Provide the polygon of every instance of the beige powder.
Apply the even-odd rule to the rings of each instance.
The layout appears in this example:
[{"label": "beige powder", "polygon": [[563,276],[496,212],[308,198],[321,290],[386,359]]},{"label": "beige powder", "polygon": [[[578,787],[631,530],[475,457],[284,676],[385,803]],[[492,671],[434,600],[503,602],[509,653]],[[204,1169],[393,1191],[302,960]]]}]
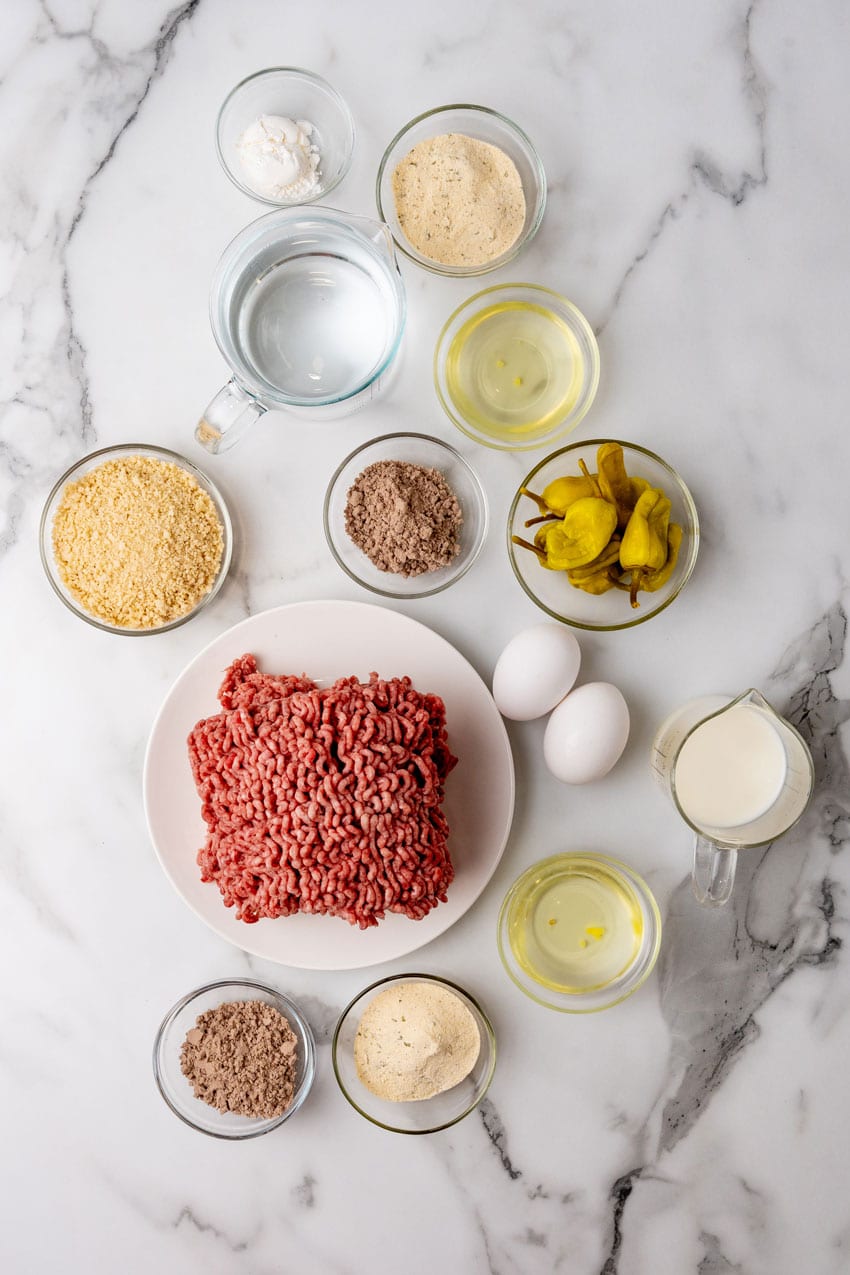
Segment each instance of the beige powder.
[{"label": "beige powder", "polygon": [[481,1045],[479,1029],[472,1014],[457,996],[447,989],[431,983],[402,983],[379,993],[369,1004],[363,1014],[354,1040],[354,1061],[360,1081],[379,1098],[396,1102],[428,1099],[453,1087],[469,1075],[477,1060]]},{"label": "beige powder", "polygon": [[391,178],[399,224],[412,246],[425,257],[447,266],[481,266],[499,257],[516,242],[525,224],[526,206],[520,174],[510,157],[498,147],[464,135],[451,133],[420,141],[398,164]]},{"label": "beige powder", "polygon": [[176,464],[141,455],[131,455],[104,462],[65,488],[53,522],[52,537],[54,556],[62,582],[80,605],[93,616],[112,625],[136,629],[156,628],[189,613],[213,586],[223,554],[223,533],[214,503],[193,476]]}]

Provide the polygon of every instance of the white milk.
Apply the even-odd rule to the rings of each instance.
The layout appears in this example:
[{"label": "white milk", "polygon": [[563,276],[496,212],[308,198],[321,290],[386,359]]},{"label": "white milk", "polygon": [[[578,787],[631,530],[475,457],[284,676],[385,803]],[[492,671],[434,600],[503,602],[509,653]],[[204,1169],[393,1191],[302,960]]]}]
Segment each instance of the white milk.
[{"label": "white milk", "polygon": [[738,827],[749,824],[771,808],[782,791],[787,769],[786,753],[781,739],[765,713],[754,705],[741,704],[700,725],[686,740],[678,755],[675,766],[675,788],[680,806],[693,824],[704,829]]}]

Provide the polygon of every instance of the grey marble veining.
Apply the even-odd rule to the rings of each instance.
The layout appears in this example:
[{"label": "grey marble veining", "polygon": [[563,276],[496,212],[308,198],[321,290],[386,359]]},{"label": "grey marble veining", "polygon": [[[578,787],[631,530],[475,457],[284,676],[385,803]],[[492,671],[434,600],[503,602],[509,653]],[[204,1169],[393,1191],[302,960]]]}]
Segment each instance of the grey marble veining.
[{"label": "grey marble veining", "polygon": [[[134,4],[119,0],[11,0],[0,48],[0,528],[0,785],[4,1132],[0,1187],[8,1211],[0,1244],[3,1271],[231,1275],[427,1275],[727,1275],[842,1275],[850,1263],[848,1052],[850,1048],[850,799],[846,439],[850,162],[846,10],[838,0],[804,11],[785,0],[612,3],[436,0],[424,10],[319,1],[308,9],[261,0]],[[410,961],[337,975],[290,970],[244,955],[208,932],[165,882],[149,844],[139,797],[144,743],[159,702],[182,668],[213,637],[248,614],[301,598],[362,596],[329,559],[321,531],[321,502],[331,470],[361,440],[398,428],[422,429],[459,444],[432,395],[430,357],[442,321],[474,287],[402,267],[412,312],[400,378],[385,400],[314,437],[281,414],[270,414],[232,454],[209,462],[194,449],[192,425],[226,375],[207,324],[207,284],[221,248],[261,209],[220,173],[212,144],[216,110],[240,78],[268,64],[305,65],[328,77],[349,100],[359,129],[354,164],[333,202],[371,215],[374,174],[386,141],[414,114],[446,101],[482,101],[518,120],[542,151],[551,199],[539,235],[503,278],[544,282],[574,299],[599,335],[603,378],[584,436],[623,436],[652,447],[681,470],[699,506],[703,540],[695,576],[669,612],[631,632],[582,638],[585,673],[619,684],[632,708],[632,738],[622,762],[603,783],[569,791],[541,772],[541,725],[510,727],[519,787],[514,832],[493,882],[467,917]],[[160,637],[128,642],[89,630],[56,603],[37,562],[38,519],[50,485],[71,462],[94,447],[144,439],[204,462],[236,511],[235,569],[214,606],[191,624]],[[648,776],[649,741],[665,714],[692,696],[753,685],[794,722],[812,747],[818,782],[807,814],[783,840],[742,857],[732,903],[719,913],[700,910],[690,893],[689,834]],[[579,1019],[545,1012],[507,982],[495,953],[495,915],[509,881],[536,858],[568,844],[619,853],[649,879],[664,914],[661,959],[646,987],[614,1011]],[[331,1073],[330,1042],[338,1012],[367,981],[414,965],[456,978],[483,1000],[496,1026],[500,1055],[492,1091],[471,1118],[433,1138],[396,1138],[366,1124],[341,1098]],[[306,1107],[278,1133],[237,1147],[202,1138],[173,1119],[152,1085],[149,1048],[164,1010],[193,986],[233,974],[277,984],[302,1004],[318,1037],[318,1081]],[[499,649],[517,628],[540,618],[512,580],[501,542],[501,518],[530,461],[459,442],[486,486],[494,526],[479,564],[452,590],[400,608],[447,636],[488,678]]]}]

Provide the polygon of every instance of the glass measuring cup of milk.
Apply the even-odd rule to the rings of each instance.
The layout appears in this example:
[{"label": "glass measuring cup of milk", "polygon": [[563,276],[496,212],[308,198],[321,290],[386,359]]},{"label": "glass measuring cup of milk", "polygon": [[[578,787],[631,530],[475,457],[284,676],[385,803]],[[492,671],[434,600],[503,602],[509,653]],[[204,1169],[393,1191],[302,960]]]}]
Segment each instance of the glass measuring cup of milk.
[{"label": "glass measuring cup of milk", "polygon": [[210,403],[196,428],[196,440],[213,453],[229,448],[268,408],[282,409],[309,420],[337,418],[364,408],[383,388],[400,345],[405,319],[405,294],[389,230],[383,223],[323,207],[277,209],[248,225],[227,246],[216,268],[211,286],[210,317],[214,338],[234,375]]},{"label": "glass measuring cup of milk", "polygon": [[797,730],[778,714],[757,690],[751,689],[738,697],[708,696],[689,702],[665,720],[653,741],[651,763],[654,774],[695,834],[693,889],[699,903],[722,906],[730,897],[734,882],[738,851],[770,843],[788,831],[803,814],[813,790],[814,772],[810,751]]}]

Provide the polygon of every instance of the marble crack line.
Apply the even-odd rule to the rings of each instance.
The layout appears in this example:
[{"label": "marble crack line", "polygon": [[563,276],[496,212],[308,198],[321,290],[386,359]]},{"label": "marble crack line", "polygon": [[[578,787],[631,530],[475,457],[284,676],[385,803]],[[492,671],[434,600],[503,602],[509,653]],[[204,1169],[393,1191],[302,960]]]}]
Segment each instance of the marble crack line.
[{"label": "marble crack line", "polygon": [[705,1251],[698,1267],[698,1275],[719,1275],[723,1272],[740,1272],[744,1269],[738,1263],[733,1263],[726,1257],[721,1248],[719,1238],[711,1232],[701,1231],[699,1237]]},{"label": "marble crack line", "polygon": [[155,1209],[149,1200],[141,1198],[125,1185],[117,1181],[112,1172],[102,1165],[98,1165],[98,1177],[125,1206],[154,1226],[161,1232],[172,1232],[176,1234],[189,1228],[198,1233],[209,1235],[224,1248],[235,1254],[247,1251],[259,1236],[262,1228],[260,1223],[256,1224],[246,1238],[235,1238],[220,1228],[202,1218],[188,1205],[181,1207],[175,1217],[164,1216]]},{"label": "marble crack line", "polygon": [[[184,4],[167,14],[152,45],[144,46],[140,53],[152,51],[154,55],[154,66],[144,85],[136,104],[114,136],[106,152],[85,181],[76,212],[71,222],[67,239],[69,244],[77,229],[85,211],[90,188],[114,155],[120,140],[137,118],[143,105],[149,94],[154,83],[163,74],[174,40],[182,24],[193,15],[201,0],[187,0]],[[98,48],[98,44],[93,40],[93,45]]]},{"label": "marble crack line", "polygon": [[629,281],[637,269],[647,258],[669,223],[677,218],[688,201],[690,194],[697,183],[737,207],[741,205],[751,191],[766,186],[768,179],[767,144],[767,89],[757,68],[752,48],[752,22],[757,0],[751,0],[742,21],[741,35],[744,95],[750,102],[758,149],[758,158],[754,174],[745,169],[738,183],[732,183],[720,166],[703,151],[697,151],[689,167],[689,188],[667,202],[652,228],[646,243],[626,268],[603,318],[595,328],[597,338],[601,335],[616,312]]},{"label": "marble crack line", "polygon": [[632,1193],[636,1181],[640,1179],[645,1171],[645,1166],[640,1166],[630,1170],[615,1181],[609,1193],[609,1200],[613,1205],[611,1226],[612,1230],[611,1244],[605,1261],[600,1271],[600,1275],[617,1275],[619,1255],[622,1243],[622,1218],[628,1200]]},{"label": "marble crack line", "polygon": [[225,1232],[211,1223],[204,1221],[197,1216],[189,1206],[184,1206],[171,1224],[171,1229],[179,1231],[185,1223],[201,1234],[210,1234],[215,1240],[223,1243],[232,1253],[239,1253],[247,1251],[252,1240],[234,1240]]},{"label": "marble crack line", "polygon": [[697,153],[690,171],[703,182],[709,190],[727,200],[736,207],[742,204],[750,192],[766,185],[768,180],[766,133],[767,109],[767,89],[757,68],[752,49],[752,21],[756,3],[752,0],[743,19],[741,40],[742,44],[743,82],[744,93],[751,103],[753,121],[758,141],[758,162],[754,173],[745,170],[737,185],[731,185],[718,166],[704,153]]},{"label": "marble crack line", "polygon": [[668,202],[653,226],[644,247],[638,252],[626,269],[614,293],[606,313],[603,318],[594,328],[597,338],[601,336],[617,310],[628,283],[633,274],[647,258],[669,222],[678,217],[682,206],[687,202],[687,192],[675,201]]},{"label": "marble crack line", "polygon": [[490,1099],[484,1098],[479,1107],[479,1112],[482,1124],[490,1142],[497,1154],[504,1169],[513,1182],[522,1176],[522,1171],[514,1166],[507,1152],[507,1134],[502,1120]]},{"label": "marble crack line", "polygon": [[[67,357],[72,378],[80,386],[81,442],[87,447],[96,441],[92,420],[92,407],[86,365],[86,349],[77,331],[71,298],[66,252],[87,209],[89,193],[95,181],[115,154],[119,141],[136,119],[155,82],[164,71],[170,51],[179,29],[198,7],[200,0],[187,0],[184,4],[166,16],[152,45],[145,46],[140,53],[153,52],[154,63],[134,107],[116,132],[105,153],[84,182],[61,252],[62,270],[61,296],[68,326],[67,343]],[[107,50],[90,35],[92,45],[101,60],[112,60]]]}]

